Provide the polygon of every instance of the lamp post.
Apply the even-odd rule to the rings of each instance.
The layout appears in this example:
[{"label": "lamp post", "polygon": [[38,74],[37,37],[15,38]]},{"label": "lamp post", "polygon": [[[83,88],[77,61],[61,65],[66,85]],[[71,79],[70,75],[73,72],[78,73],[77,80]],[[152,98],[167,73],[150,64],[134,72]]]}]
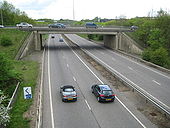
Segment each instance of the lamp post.
[{"label": "lamp post", "polygon": [[1,10],[1,22],[3,26],[3,18],[2,11],[2,7]]},{"label": "lamp post", "polygon": [[73,20],[75,20],[75,16],[74,5],[74,0],[73,1]]}]

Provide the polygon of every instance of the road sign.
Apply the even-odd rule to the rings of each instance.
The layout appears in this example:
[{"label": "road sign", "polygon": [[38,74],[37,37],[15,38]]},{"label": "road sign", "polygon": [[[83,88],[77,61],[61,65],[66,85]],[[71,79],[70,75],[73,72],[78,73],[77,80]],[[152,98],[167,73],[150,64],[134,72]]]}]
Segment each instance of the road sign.
[{"label": "road sign", "polygon": [[31,87],[23,87],[24,93],[24,99],[31,99],[32,98]]}]

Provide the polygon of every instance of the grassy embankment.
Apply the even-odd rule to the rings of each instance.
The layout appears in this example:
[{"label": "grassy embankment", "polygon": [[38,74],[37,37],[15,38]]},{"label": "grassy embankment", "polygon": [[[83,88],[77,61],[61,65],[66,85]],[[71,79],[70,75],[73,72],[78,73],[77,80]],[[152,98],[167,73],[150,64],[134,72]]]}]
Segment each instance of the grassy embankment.
[{"label": "grassy embankment", "polygon": [[[13,106],[10,113],[11,117],[10,124],[9,122],[8,128],[29,128],[29,119],[25,119],[23,116],[24,112],[26,112],[29,108],[32,103],[33,100],[32,99],[28,100],[24,100],[23,95],[23,87],[28,86],[32,87],[32,93],[34,93],[34,89],[36,85],[36,81],[38,74],[38,66],[39,66],[37,62],[29,61],[18,61],[14,59],[16,54],[17,54],[18,50],[22,44],[22,40],[24,40],[29,33],[20,31],[19,30],[5,29],[0,29],[0,39],[4,36],[5,36],[9,38],[12,40],[12,45],[6,47],[0,46],[0,52],[5,54],[10,61],[12,61],[13,67],[16,71],[20,73],[22,77],[22,81],[19,87],[18,93],[16,101]],[[9,98],[12,94],[11,94],[14,90],[16,86],[14,84],[12,88],[7,89],[8,94]]]}]

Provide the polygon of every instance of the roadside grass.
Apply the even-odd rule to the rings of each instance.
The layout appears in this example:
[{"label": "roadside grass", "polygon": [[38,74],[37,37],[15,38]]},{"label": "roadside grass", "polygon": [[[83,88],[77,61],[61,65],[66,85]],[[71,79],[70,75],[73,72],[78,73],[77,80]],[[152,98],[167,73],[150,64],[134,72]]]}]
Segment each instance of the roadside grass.
[{"label": "roadside grass", "polygon": [[2,37],[6,37],[12,41],[12,45],[8,46],[5,47],[0,45],[0,52],[5,53],[10,59],[14,59],[14,58],[17,53],[23,42],[22,42],[29,33],[27,32],[22,31],[15,29],[0,29],[0,42]]},{"label": "roadside grass", "polygon": [[[10,122],[7,126],[7,128],[27,128],[31,127],[29,125],[30,119],[24,117],[27,117],[23,114],[30,109],[29,108],[33,102],[33,99],[25,100],[24,98],[23,91],[23,87],[28,87],[26,86],[32,87],[32,94],[34,94],[34,90],[36,85],[37,77],[38,75],[39,65],[37,62],[29,61],[20,61],[14,60],[15,57],[24,40],[29,34],[28,32],[24,32],[19,30],[13,29],[0,29],[0,40],[1,42],[1,38],[5,36],[5,37],[9,38],[12,42],[12,45],[8,46],[5,47],[0,45],[0,53],[5,53],[5,55],[12,63],[13,69],[20,74],[21,74],[22,80],[21,84],[19,85],[19,89],[17,95],[17,97],[14,103],[10,112],[10,118],[11,116]],[[10,98],[16,86],[17,85],[13,85],[9,88],[6,89],[8,90],[3,90],[1,91],[5,91],[9,94],[7,96]]]},{"label": "roadside grass", "polygon": [[[23,81],[22,82],[19,87],[17,98],[10,113],[11,117],[10,123],[9,124],[7,128],[28,128],[30,127],[29,124],[30,119],[24,117],[24,113],[29,110],[29,108],[33,101],[33,99],[24,99],[23,91],[23,87],[27,87],[28,86],[32,88],[32,94],[34,94],[34,90],[36,85],[36,81],[37,79],[39,66],[38,63],[30,61],[16,61],[15,67],[17,71],[22,74]],[[34,95],[33,96],[34,98]]]}]

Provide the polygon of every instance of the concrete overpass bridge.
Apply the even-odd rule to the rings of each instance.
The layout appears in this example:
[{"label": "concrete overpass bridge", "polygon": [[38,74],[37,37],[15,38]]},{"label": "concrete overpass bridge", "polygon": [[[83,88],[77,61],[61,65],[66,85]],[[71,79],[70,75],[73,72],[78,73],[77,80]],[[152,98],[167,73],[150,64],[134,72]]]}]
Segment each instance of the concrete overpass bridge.
[{"label": "concrete overpass bridge", "polygon": [[55,28],[39,27],[36,27],[32,28],[22,28],[18,30],[29,31],[33,32],[34,36],[35,46],[35,50],[41,50],[42,48],[42,35],[45,34],[100,34],[104,35],[104,42],[105,46],[112,47],[114,49],[118,49],[118,47],[120,39],[120,33],[125,32],[130,32],[134,31],[129,29],[131,28],[123,27],[119,27],[107,28],[101,27],[96,29],[94,28],[76,27],[59,28]]},{"label": "concrete overpass bridge", "polygon": [[141,53],[142,51],[136,46],[135,46],[133,41],[129,37],[128,39],[124,33],[125,32],[131,32],[135,31],[127,27],[111,27],[113,28],[100,27],[96,29],[94,28],[76,27],[57,28],[39,27],[35,27],[31,28],[21,28],[18,30],[28,31],[32,32],[30,36],[29,42],[32,42],[29,44],[31,44],[28,49],[41,50],[43,46],[42,45],[42,35],[47,34],[99,34],[104,35],[104,45],[112,49],[118,50],[122,50],[126,52],[137,53]]}]

